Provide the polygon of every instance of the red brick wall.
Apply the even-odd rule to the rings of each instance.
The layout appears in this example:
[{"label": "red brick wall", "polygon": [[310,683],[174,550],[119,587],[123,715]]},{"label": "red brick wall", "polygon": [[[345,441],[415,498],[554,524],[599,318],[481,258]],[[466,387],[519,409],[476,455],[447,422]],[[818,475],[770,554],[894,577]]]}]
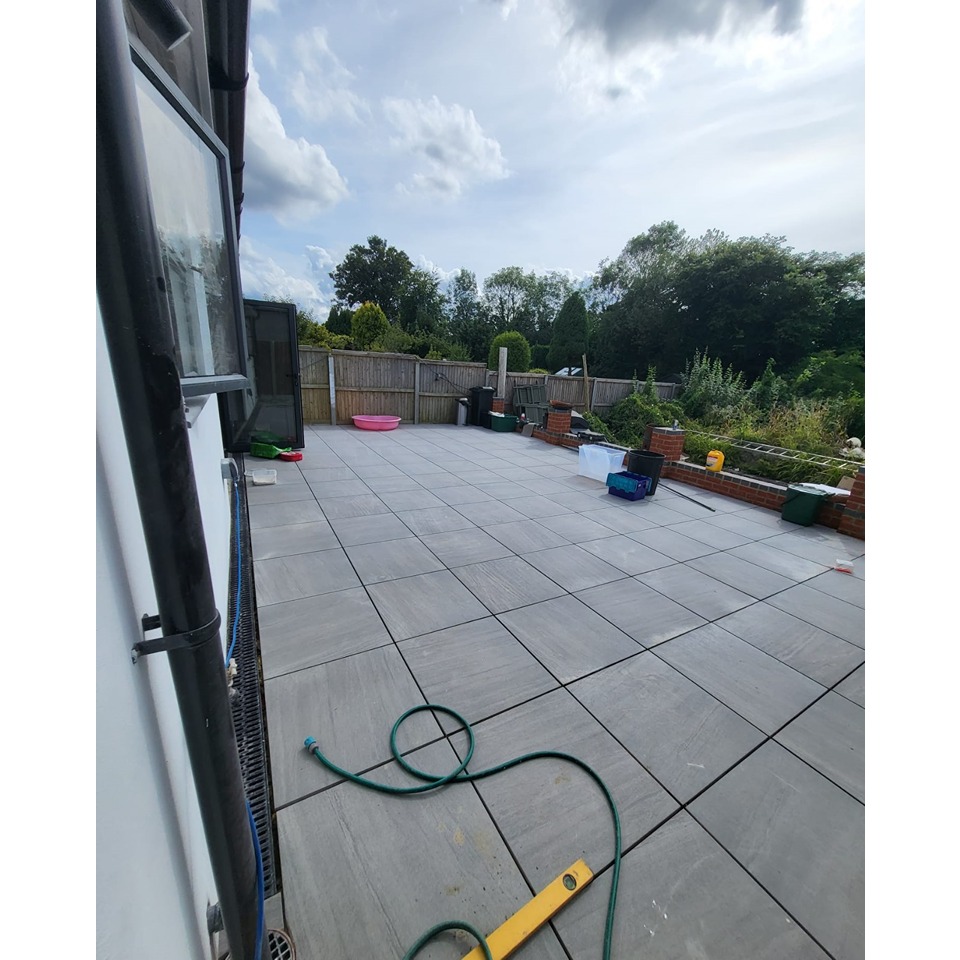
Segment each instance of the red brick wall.
[{"label": "red brick wall", "polygon": [[505,413],[505,399],[501,397],[494,397],[492,400],[492,412]]},{"label": "red brick wall", "polygon": [[651,432],[649,451],[663,454],[666,461],[679,461],[683,452],[685,435],[684,431],[670,428],[654,427]]},{"label": "red brick wall", "polygon": [[562,411],[550,410],[547,415],[546,429],[550,432],[564,434],[569,432],[571,427],[571,415],[570,411]]},{"label": "red brick wall", "polygon": [[846,502],[845,509],[838,527],[839,532],[865,540],[865,468],[861,467],[854,481],[854,485]]}]

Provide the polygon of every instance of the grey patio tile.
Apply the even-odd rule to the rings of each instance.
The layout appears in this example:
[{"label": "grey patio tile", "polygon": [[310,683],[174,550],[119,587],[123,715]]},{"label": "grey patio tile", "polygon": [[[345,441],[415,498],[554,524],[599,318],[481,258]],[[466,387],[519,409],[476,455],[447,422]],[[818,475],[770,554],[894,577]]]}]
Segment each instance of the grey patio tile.
[{"label": "grey patio tile", "polygon": [[371,463],[356,466],[354,470],[357,476],[366,481],[367,479],[404,476],[401,470],[397,467],[391,464],[385,463]]},{"label": "grey patio tile", "polygon": [[429,491],[422,488],[418,490],[381,492],[377,495],[394,512],[418,510],[444,506],[444,503]]},{"label": "grey patio tile", "polygon": [[824,572],[824,566],[802,558],[772,546],[769,541],[751,543],[729,550],[730,555],[757,565],[769,571],[799,582],[815,577]]},{"label": "grey patio tile", "polygon": [[526,521],[525,516],[506,504],[491,499],[480,502],[471,502],[452,504],[457,511],[477,525],[485,528],[491,526],[512,522]]},{"label": "grey patio tile", "polygon": [[684,562],[713,552],[713,548],[699,541],[689,538],[669,527],[654,527],[626,534],[632,539],[676,561]]},{"label": "grey patio tile", "polygon": [[367,589],[392,635],[398,641],[444,628],[488,616],[490,612],[448,570],[369,585]]},{"label": "grey patio tile", "polygon": [[773,656],[826,687],[830,687],[865,659],[862,649],[764,602],[760,602],[744,608],[716,621],[718,626]]},{"label": "grey patio tile", "polygon": [[824,687],[764,652],[713,624],[708,624],[657,647],[656,653],[679,671],[766,733],[771,734],[797,715],[826,691]]},{"label": "grey patio tile", "polygon": [[794,580],[769,571],[763,567],[725,552],[720,552],[693,559],[689,563],[690,567],[758,599],[765,599],[794,585]]},{"label": "grey patio tile", "polygon": [[575,545],[567,545],[525,554],[525,559],[549,578],[568,591],[573,592],[617,580],[625,579],[626,573]]},{"label": "grey patio tile", "polygon": [[865,712],[863,708],[833,691],[828,693],[811,706],[776,735],[775,740],[807,762],[825,776],[862,802],[865,798],[864,779],[865,745]]},{"label": "grey patio tile", "polygon": [[570,513],[564,510],[563,514],[554,516],[546,515],[539,518],[539,522],[544,526],[574,543],[580,543],[590,540],[605,538],[615,535],[615,531],[585,514]]},{"label": "grey patio tile", "polygon": [[643,651],[639,656],[574,683],[569,689],[584,705],[677,799],[685,803],[741,759],[764,739],[763,733],[652,653]]},{"label": "grey patio tile", "polygon": [[651,647],[707,623],[704,619],[645,585],[637,577],[591,588],[578,593],[577,597],[636,641],[646,647]]},{"label": "grey patio tile", "polygon": [[683,535],[706,544],[718,550],[728,550],[750,542],[747,538],[702,520],[685,520],[684,522],[671,523],[670,528]]},{"label": "grey patio tile", "polygon": [[[683,810],[623,857],[613,941],[615,956],[648,960],[747,960],[828,960],[827,956],[784,912],[780,906]],[[604,925],[610,889],[610,871],[606,872],[559,914],[553,924],[573,960],[594,960],[600,956],[600,933]]]},{"label": "grey patio tile", "polygon": [[522,481],[525,487],[527,481],[540,479],[537,475],[525,467],[516,466],[500,468],[493,471],[505,480],[514,481]]},{"label": "grey patio tile", "polygon": [[708,519],[714,516],[703,504],[705,503],[700,496],[700,491],[690,494],[699,502],[694,502],[671,491],[661,482],[653,501],[658,505],[691,519]]},{"label": "grey patio tile", "polygon": [[443,564],[416,538],[411,538],[361,544],[346,547],[346,552],[362,582],[367,585],[443,570]]},{"label": "grey patio tile", "polygon": [[412,531],[395,516],[388,514],[384,515],[367,515],[356,517],[331,519],[331,525],[343,547],[413,537]]},{"label": "grey patio tile", "polygon": [[652,570],[676,564],[673,559],[658,552],[628,536],[616,535],[612,537],[589,541],[582,544],[582,549],[614,566],[630,576],[647,573]]},{"label": "grey patio tile", "polygon": [[351,468],[344,466],[331,467],[300,469],[305,483],[320,483],[334,481],[358,480],[359,476]]},{"label": "grey patio tile", "polygon": [[509,500],[509,504],[511,508],[521,513],[526,517],[532,519],[537,519],[555,517],[562,515],[571,516],[568,509],[543,496],[529,496]]},{"label": "grey patio tile", "polygon": [[595,496],[579,491],[573,491],[566,493],[549,495],[551,500],[573,512],[580,513],[594,511],[607,506],[606,499],[614,500],[605,494],[605,487]]},{"label": "grey patio tile", "polygon": [[675,565],[651,571],[642,576],[642,582],[708,620],[717,619],[754,602],[752,597],[735,589],[684,564]]},{"label": "grey patio tile", "polygon": [[492,613],[500,613],[544,600],[562,596],[566,591],[519,557],[508,556],[503,558],[458,567],[453,571],[459,579]]},{"label": "grey patio tile", "polygon": [[[488,935],[530,899],[530,890],[475,791],[465,784],[409,797],[388,796],[345,783],[278,813],[279,850],[284,866],[284,898],[287,922],[296,934],[297,960],[345,960],[403,956],[426,929],[452,917],[464,917]],[[564,960],[565,955],[549,925],[523,947],[524,960]],[[442,742],[417,751],[410,760],[427,770],[447,771],[458,764],[450,745]],[[470,944],[447,935],[424,950],[419,956],[436,958],[462,956]],[[408,785],[417,783],[394,764],[371,773],[386,782]]]},{"label": "grey patio tile", "polygon": [[[581,856],[596,874],[613,860],[614,832],[609,807],[598,785],[572,762],[542,757],[475,783],[478,789],[519,864],[535,889],[539,890]],[[634,843],[676,811],[679,805],[605,729],[566,690],[556,690],[475,726],[476,749],[468,770],[473,773],[531,752],[561,750],[589,764],[610,788],[620,814],[624,847]]]},{"label": "grey patio tile", "polygon": [[558,481],[570,489],[582,491],[589,493],[599,492],[601,488],[605,488],[605,484],[592,478],[576,474],[573,474]]},{"label": "grey patio tile", "polygon": [[326,518],[330,520],[361,516],[382,515],[389,513],[390,509],[375,494],[366,494],[364,495],[352,496],[322,500],[320,505]]},{"label": "grey patio tile", "polygon": [[420,486],[434,492],[452,487],[459,487],[462,483],[462,479],[444,470],[437,470],[436,472],[425,474],[417,474],[416,479]]},{"label": "grey patio tile", "polygon": [[351,480],[337,480],[313,482],[308,485],[319,501],[348,496],[357,496],[373,492],[363,481],[357,479]]},{"label": "grey patio tile", "polygon": [[304,500],[314,500],[314,496],[307,483],[296,483],[292,483],[252,486],[248,487],[247,492],[248,505],[256,505]]},{"label": "grey patio tile", "polygon": [[249,508],[249,521],[251,531],[274,526],[284,526],[293,524],[323,521],[324,517],[319,505],[313,500],[307,500],[257,505],[251,504]]},{"label": "grey patio tile", "polygon": [[476,484],[477,488],[487,493],[496,500],[507,500],[529,496],[529,490],[523,483],[501,480],[500,482]]},{"label": "grey patio tile", "polygon": [[696,819],[784,906],[836,960],[862,960],[864,953],[864,806],[773,741],[769,741],[694,802],[689,809]]},{"label": "grey patio tile", "polygon": [[795,532],[780,534],[767,540],[771,545],[804,558],[832,568],[836,560],[860,557],[864,551],[864,542],[851,537],[845,536],[827,528],[818,527],[802,528],[798,530],[794,526]]},{"label": "grey patio tile", "polygon": [[352,588],[334,593],[275,604],[261,608],[258,615],[263,675],[267,679],[391,643],[391,638],[363,588]]},{"label": "grey patio tile", "polygon": [[485,525],[486,532],[519,555],[556,546],[569,545],[569,541],[543,526],[536,521],[523,519],[518,521]]},{"label": "grey patio tile", "polygon": [[254,571],[258,607],[262,608],[270,604],[324,594],[361,585],[343,550],[336,548],[305,554],[254,561]]},{"label": "grey patio tile", "polygon": [[[557,687],[557,682],[515,638],[493,616],[404,641],[401,652],[429,702],[452,707],[472,724]],[[454,730],[460,725],[452,718],[441,714],[437,717],[445,730]]]},{"label": "grey patio tile", "polygon": [[473,527],[469,529],[421,536],[422,542],[449,568],[512,556],[511,551],[479,528]]},{"label": "grey patio tile", "polygon": [[329,523],[323,519],[314,522],[298,523],[283,526],[259,528],[250,532],[254,560],[260,560],[320,551],[338,546],[338,541]]},{"label": "grey patio tile", "polygon": [[865,633],[864,610],[843,600],[837,599],[801,583],[771,598],[767,601],[777,607],[829,632],[861,647],[865,646]]},{"label": "grey patio tile", "polygon": [[379,495],[381,493],[412,490],[421,491],[425,489],[417,480],[404,474],[392,476],[370,478],[365,481],[368,488]]},{"label": "grey patio tile", "polygon": [[836,692],[864,708],[865,704],[865,664],[864,663],[834,688]]},{"label": "grey patio tile", "polygon": [[481,490],[465,482],[460,484],[442,487],[434,491],[434,495],[443,502],[452,506],[463,504],[486,502],[493,502],[493,497]]},{"label": "grey patio tile", "polygon": [[828,595],[845,601],[861,608],[865,608],[865,581],[854,576],[834,570],[830,570],[807,581],[807,585]]},{"label": "grey patio tile", "polygon": [[[549,497],[557,493],[564,493],[568,492],[568,488],[556,480],[545,477],[535,474],[536,478],[524,481],[524,485],[529,492],[535,495]],[[529,472],[533,473],[536,471],[532,470]]]},{"label": "grey patio tile", "polygon": [[427,509],[401,512],[396,515],[404,524],[418,536],[422,537],[426,535],[471,529],[475,527],[473,523],[451,507],[442,506]]},{"label": "grey patio tile", "polygon": [[608,499],[612,505],[619,505],[625,513],[634,514],[655,525],[668,525],[688,521],[686,516],[666,506],[654,501],[647,497],[642,500],[634,502],[628,501],[608,495]]},{"label": "grey patio tile", "polygon": [[740,535],[752,541],[765,540],[777,535],[776,530],[765,524],[758,523],[740,513],[730,513],[722,514],[718,513],[705,518],[707,522],[726,530]]},{"label": "grey patio tile", "polygon": [[611,664],[639,654],[642,650],[633,640],[574,597],[565,596],[500,614],[499,619],[561,683],[565,684]]},{"label": "grey patio tile", "polygon": [[[304,747],[304,738],[314,736],[324,754],[346,770],[359,771],[390,759],[389,732],[394,722],[407,708],[425,702],[394,644],[392,644],[265,681],[265,697],[270,736],[272,778],[275,803],[280,807],[336,782],[340,778],[317,761]],[[418,713],[404,724],[398,741],[403,751],[441,736],[441,728],[430,713]]]},{"label": "grey patio tile", "polygon": [[629,534],[646,530],[656,529],[657,525],[653,521],[645,519],[637,513],[624,510],[611,509],[605,501],[600,501],[600,508],[583,512],[579,515],[598,523],[609,528],[615,534]]}]

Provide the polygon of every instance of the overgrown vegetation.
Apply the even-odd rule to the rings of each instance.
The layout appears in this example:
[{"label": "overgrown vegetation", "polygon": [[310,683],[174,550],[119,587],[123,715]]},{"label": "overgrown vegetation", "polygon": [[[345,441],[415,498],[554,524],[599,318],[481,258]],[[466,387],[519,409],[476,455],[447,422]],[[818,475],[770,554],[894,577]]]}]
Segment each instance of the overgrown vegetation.
[{"label": "overgrown vegetation", "polygon": [[[612,441],[632,448],[642,445],[647,427],[671,425],[675,421],[686,430],[685,453],[693,462],[704,464],[709,450],[720,449],[725,455],[724,468],[784,482],[817,482],[835,485],[841,476],[855,476],[860,461],[851,460],[849,466],[824,466],[765,455],[736,446],[736,441],[758,443],[839,459],[847,436],[864,434],[851,434],[851,426],[862,426],[862,398],[857,394],[821,399],[797,395],[796,384],[776,374],[772,360],[749,388],[742,374],[713,357],[696,352],[682,379],[683,389],[678,401],[660,401],[654,385],[654,370],[650,369],[645,383],[612,407],[603,421],[594,416],[587,418],[592,428],[604,433]],[[716,435],[728,437],[732,442],[715,439]]]}]

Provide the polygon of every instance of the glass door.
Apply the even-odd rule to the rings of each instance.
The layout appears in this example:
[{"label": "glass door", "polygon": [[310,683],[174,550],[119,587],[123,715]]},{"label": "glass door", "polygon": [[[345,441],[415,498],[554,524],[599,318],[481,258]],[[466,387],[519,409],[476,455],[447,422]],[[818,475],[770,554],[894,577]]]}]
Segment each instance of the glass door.
[{"label": "glass door", "polygon": [[230,452],[249,452],[251,440],[300,450],[304,445],[304,440],[296,324],[296,307],[292,304],[244,299],[244,308],[247,357],[247,375],[251,384],[249,388],[220,395],[220,411],[226,449]]}]

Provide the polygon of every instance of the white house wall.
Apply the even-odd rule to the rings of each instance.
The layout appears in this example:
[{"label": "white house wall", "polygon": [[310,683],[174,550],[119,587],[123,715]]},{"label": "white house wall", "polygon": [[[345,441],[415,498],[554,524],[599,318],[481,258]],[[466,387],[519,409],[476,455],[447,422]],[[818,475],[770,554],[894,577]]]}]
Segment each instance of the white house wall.
[{"label": "white house wall", "polygon": [[[105,341],[98,311],[97,358],[97,960],[171,960],[200,960],[211,957],[205,911],[217,898],[172,680],[165,654],[154,654],[133,665],[129,652],[139,638],[140,617],[157,609],[135,493]],[[189,432],[216,602],[223,621],[222,636],[228,631],[229,513],[233,499],[221,476],[222,441],[216,399],[211,397]]]}]

